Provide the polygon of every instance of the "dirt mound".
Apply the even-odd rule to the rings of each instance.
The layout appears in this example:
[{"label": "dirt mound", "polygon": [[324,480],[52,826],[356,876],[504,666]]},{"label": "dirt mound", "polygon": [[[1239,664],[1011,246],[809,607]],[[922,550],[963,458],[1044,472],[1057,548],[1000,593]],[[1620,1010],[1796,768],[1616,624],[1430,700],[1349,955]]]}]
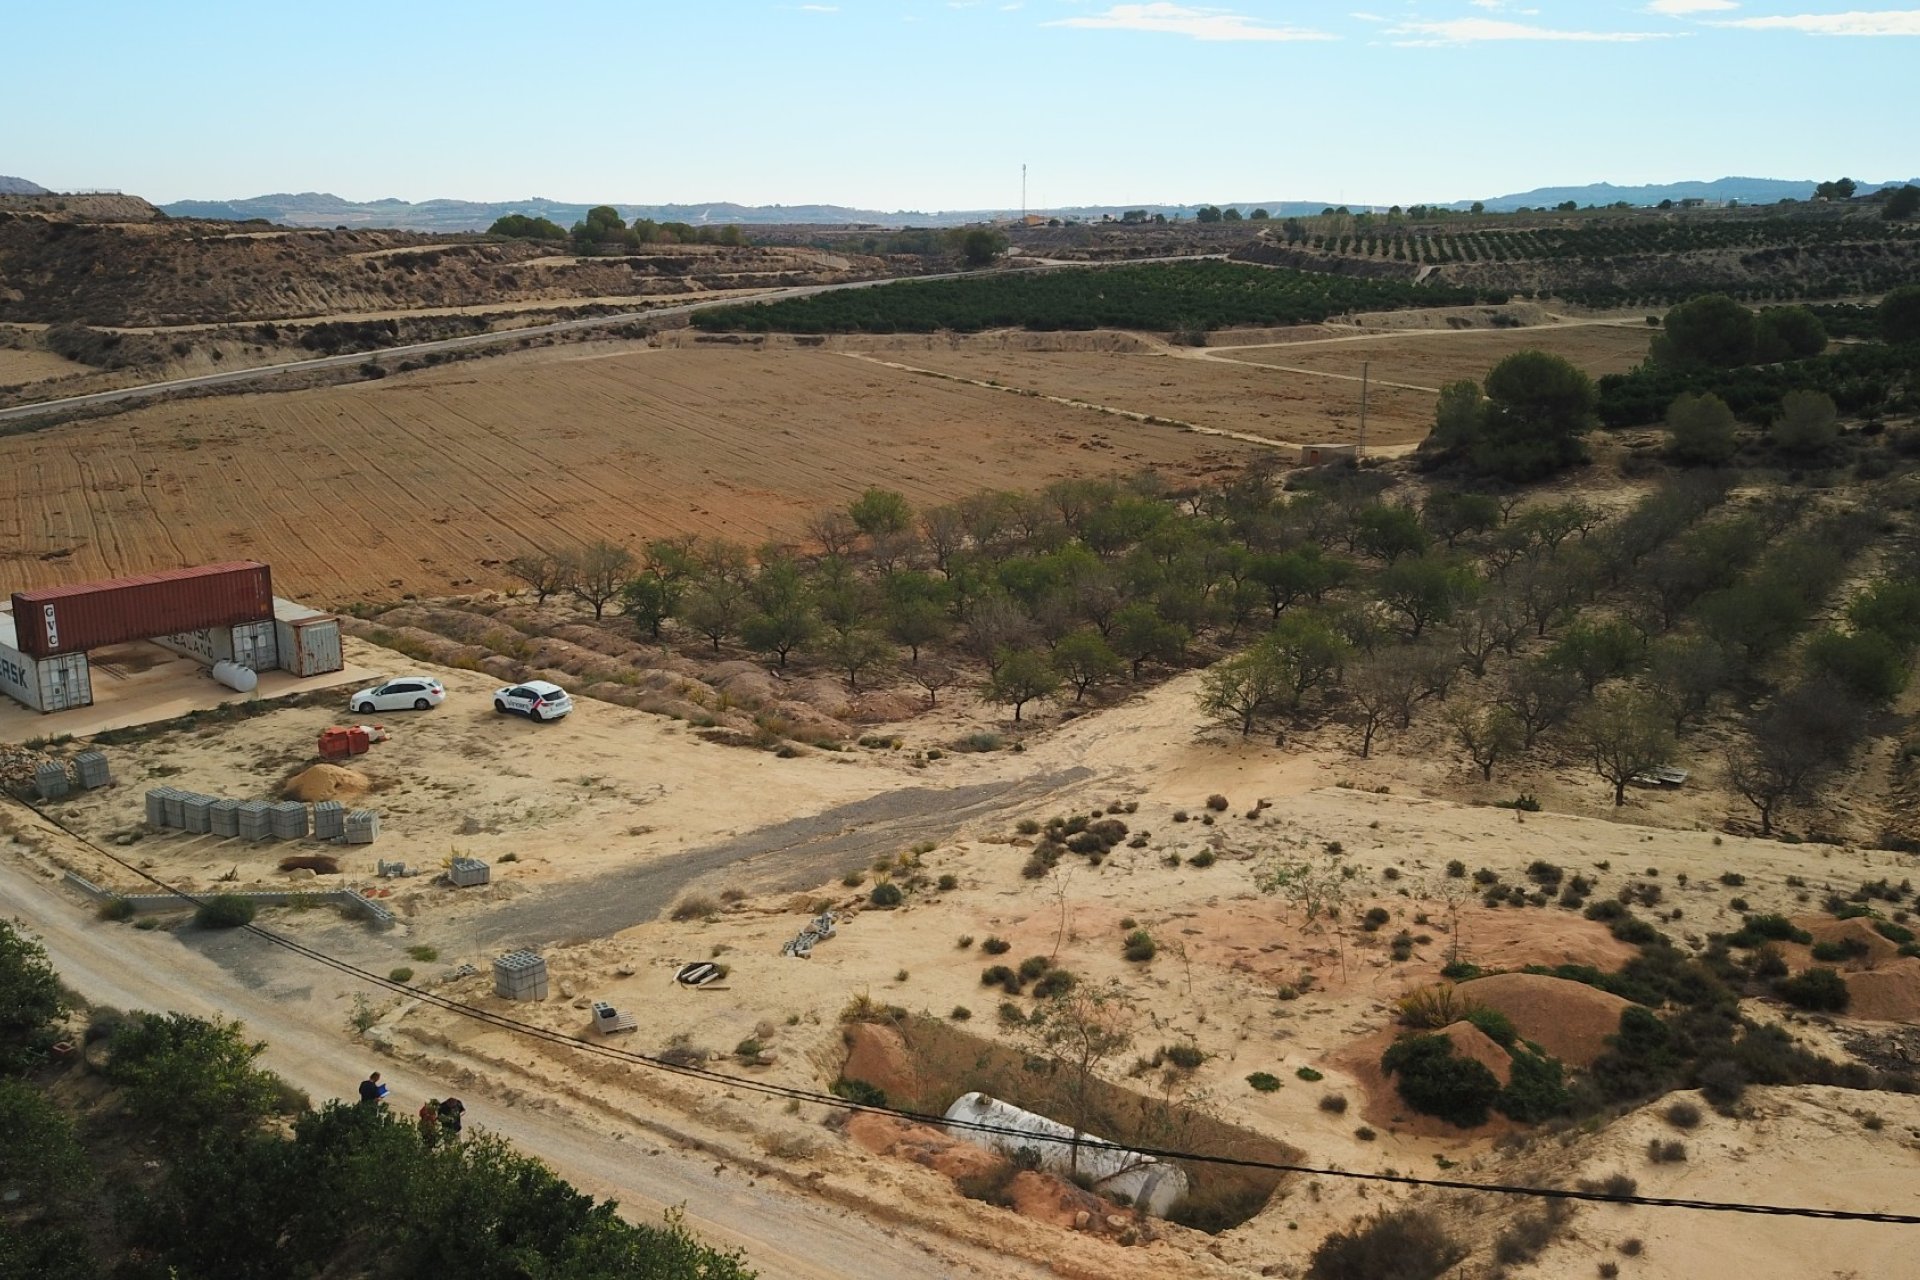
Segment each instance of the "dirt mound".
[{"label": "dirt mound", "polygon": [[1606,1049],[1605,1038],[1618,1031],[1621,1013],[1632,1003],[1623,998],[1575,981],[1534,974],[1508,973],[1478,978],[1459,984],[1460,994],[1508,1016],[1523,1039],[1534,1041],[1553,1056],[1575,1066],[1588,1066]]},{"label": "dirt mound", "polygon": [[840,1074],[845,1078],[862,1082],[882,1090],[890,1100],[901,1101],[916,1098],[920,1092],[920,1084],[912,1055],[900,1033],[895,1028],[869,1023],[852,1023],[842,1033],[850,1052]]},{"label": "dirt mound", "polygon": [[[1794,917],[1793,923],[1810,934],[1814,943],[1850,943],[1867,948],[1864,953],[1838,967],[1851,968],[1874,968],[1892,961],[1898,957],[1898,945],[1877,932],[1869,919],[1862,917],[1838,919],[1822,915]],[[1810,946],[1793,945],[1782,949],[1792,967],[1796,970],[1818,964],[1830,964],[1814,960]]]},{"label": "dirt mound", "polygon": [[350,799],[366,793],[371,787],[371,779],[357,770],[321,762],[312,766],[291,778],[281,787],[284,799],[306,802]]},{"label": "dirt mound", "polygon": [[1857,1019],[1894,1022],[1920,1022],[1920,958],[1907,957],[1873,969],[1845,973],[1844,977],[1850,996],[1847,1016]]},{"label": "dirt mound", "polygon": [[953,1178],[986,1174],[1002,1159],[982,1146],[954,1138],[937,1128],[870,1113],[855,1113],[847,1120],[846,1131],[850,1139],[863,1148],[874,1153],[907,1159]]},{"label": "dirt mound", "polygon": [[1511,1081],[1512,1059],[1505,1049],[1470,1022],[1461,1021],[1450,1024],[1439,1032],[1452,1043],[1456,1056],[1471,1059],[1488,1068],[1504,1087]]}]

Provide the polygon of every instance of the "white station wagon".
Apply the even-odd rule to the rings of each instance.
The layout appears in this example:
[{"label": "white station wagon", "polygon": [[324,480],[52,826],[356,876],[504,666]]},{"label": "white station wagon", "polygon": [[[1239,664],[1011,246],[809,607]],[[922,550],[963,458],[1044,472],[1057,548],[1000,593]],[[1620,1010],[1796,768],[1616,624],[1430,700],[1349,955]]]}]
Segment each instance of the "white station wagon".
[{"label": "white station wagon", "polygon": [[571,699],[564,689],[554,683],[543,681],[531,681],[518,685],[503,687],[494,694],[494,704],[496,712],[524,714],[537,721],[550,721],[565,717],[572,709]]},{"label": "white station wagon", "polygon": [[364,714],[402,710],[426,710],[439,705],[445,700],[445,689],[438,680],[422,676],[392,678],[381,684],[358,691],[350,698],[350,707],[355,713]]}]

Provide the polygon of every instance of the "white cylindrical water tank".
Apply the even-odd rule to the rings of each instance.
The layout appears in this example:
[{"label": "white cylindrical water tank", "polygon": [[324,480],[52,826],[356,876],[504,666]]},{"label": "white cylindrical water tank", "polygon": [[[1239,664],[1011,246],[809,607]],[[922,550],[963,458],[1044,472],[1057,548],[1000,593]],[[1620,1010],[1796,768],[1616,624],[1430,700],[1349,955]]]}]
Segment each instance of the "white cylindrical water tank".
[{"label": "white cylindrical water tank", "polygon": [[250,693],[257,689],[258,675],[254,670],[231,661],[223,660],[214,664],[210,672],[216,681],[237,692]]},{"label": "white cylindrical water tank", "polygon": [[1185,1172],[1152,1156],[1109,1144],[1094,1135],[1075,1132],[1071,1127],[979,1092],[970,1092],[957,1099],[945,1112],[947,1122],[961,1122],[949,1131],[955,1136],[1011,1155],[1025,1149],[1034,1153],[1042,1170],[1063,1174],[1074,1171],[1090,1177],[1099,1189],[1123,1194],[1148,1213],[1161,1217],[1189,1190]]}]

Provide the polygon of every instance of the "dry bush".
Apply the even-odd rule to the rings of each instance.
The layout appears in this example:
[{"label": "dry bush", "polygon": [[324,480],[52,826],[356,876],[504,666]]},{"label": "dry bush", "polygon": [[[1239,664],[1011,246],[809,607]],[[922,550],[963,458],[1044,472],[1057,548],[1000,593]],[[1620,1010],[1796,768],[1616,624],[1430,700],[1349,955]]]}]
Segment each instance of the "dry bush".
[{"label": "dry bush", "polygon": [[670,919],[676,922],[683,922],[699,919],[703,920],[718,914],[720,908],[714,899],[703,894],[691,894],[684,897],[674,905],[670,913]]},{"label": "dry bush", "polygon": [[1434,1280],[1466,1255],[1467,1250],[1447,1234],[1436,1217],[1428,1212],[1410,1209],[1376,1214],[1348,1230],[1332,1233],[1313,1254],[1306,1280]]},{"label": "dry bush", "polygon": [[1482,1006],[1464,996],[1452,984],[1437,984],[1413,992],[1397,1001],[1395,1007],[1400,1023],[1422,1029],[1439,1029],[1466,1018]]}]

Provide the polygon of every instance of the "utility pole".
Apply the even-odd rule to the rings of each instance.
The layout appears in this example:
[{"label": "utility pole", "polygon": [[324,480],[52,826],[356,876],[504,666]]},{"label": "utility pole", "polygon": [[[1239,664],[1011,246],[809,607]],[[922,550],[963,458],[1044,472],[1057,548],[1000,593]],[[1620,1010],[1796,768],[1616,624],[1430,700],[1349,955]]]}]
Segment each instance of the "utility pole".
[{"label": "utility pole", "polygon": [[1357,465],[1363,458],[1366,441],[1366,427],[1369,383],[1370,361],[1363,361],[1363,371],[1359,423],[1355,460]]},{"label": "utility pole", "polygon": [[1022,171],[1022,189],[1021,220],[1024,225],[1027,214],[1027,164],[1023,163],[1021,167]]}]

